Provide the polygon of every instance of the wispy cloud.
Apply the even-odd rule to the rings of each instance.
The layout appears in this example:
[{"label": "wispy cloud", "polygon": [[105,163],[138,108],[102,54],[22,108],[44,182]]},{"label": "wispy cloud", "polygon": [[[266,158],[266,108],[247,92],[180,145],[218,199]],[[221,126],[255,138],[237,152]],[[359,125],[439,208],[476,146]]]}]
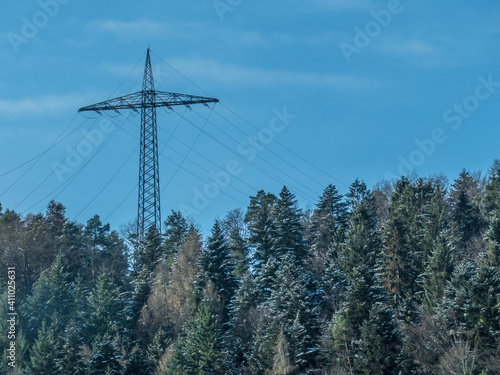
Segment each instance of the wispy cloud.
[{"label": "wispy cloud", "polygon": [[215,84],[242,87],[275,87],[279,86],[304,87],[324,87],[341,90],[354,89],[354,90],[372,88],[378,85],[376,82],[357,77],[350,75],[346,75],[330,73],[323,73],[304,72],[281,70],[275,70],[237,65],[228,63],[222,63],[212,59],[191,59],[178,58],[169,60],[171,65],[181,70],[184,75],[191,77],[196,81],[209,81]]},{"label": "wispy cloud", "polygon": [[27,97],[19,99],[0,99],[0,117],[9,116],[32,115],[50,114],[57,113],[67,110],[72,110],[76,112],[80,104],[83,105],[89,101],[89,96],[85,96],[74,94],[67,95],[50,95],[34,97]]},{"label": "wispy cloud", "polygon": [[106,32],[114,34],[120,38],[135,39],[140,39],[157,35],[168,31],[166,24],[144,19],[132,21],[102,20],[96,20],[89,23],[86,28],[88,31],[100,33]]},{"label": "wispy cloud", "polygon": [[436,51],[436,46],[428,42],[422,40],[416,39],[388,38],[381,41],[379,45],[378,49],[390,54],[396,55],[417,56],[424,56],[429,57],[434,55]]}]

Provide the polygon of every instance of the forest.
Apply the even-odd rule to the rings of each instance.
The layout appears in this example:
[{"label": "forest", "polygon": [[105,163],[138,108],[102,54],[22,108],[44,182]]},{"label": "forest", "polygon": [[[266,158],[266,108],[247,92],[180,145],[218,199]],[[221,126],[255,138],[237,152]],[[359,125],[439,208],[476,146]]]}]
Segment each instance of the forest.
[{"label": "forest", "polygon": [[[411,175],[369,187],[358,179],[342,195],[333,184],[326,187],[314,207],[299,207],[295,194],[284,187],[278,192],[257,191],[245,209],[234,209],[215,220],[206,237],[194,221],[173,210],[165,220],[161,233],[152,227],[140,241],[133,224],[115,231],[96,215],[83,224],[67,219],[64,205],[51,200],[44,213],[21,215],[7,208],[0,209],[0,254],[2,263],[0,341],[4,359],[0,365],[1,374],[122,374],[126,375],[271,374],[447,374],[500,374],[500,161],[495,161],[487,173],[463,170],[452,182],[442,174],[425,178]],[[8,279],[8,267],[15,269],[16,300],[15,365],[9,365]]]}]

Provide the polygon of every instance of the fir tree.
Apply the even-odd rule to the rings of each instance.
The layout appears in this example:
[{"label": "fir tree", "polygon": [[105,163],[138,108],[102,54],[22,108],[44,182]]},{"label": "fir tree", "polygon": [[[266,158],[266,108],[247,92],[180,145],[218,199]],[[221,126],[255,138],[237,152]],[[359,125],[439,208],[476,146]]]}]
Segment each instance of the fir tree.
[{"label": "fir tree", "polygon": [[204,298],[200,304],[195,315],[192,320],[187,323],[182,355],[185,373],[191,375],[203,375],[207,374],[224,375],[227,369],[227,360],[224,351],[222,332],[215,316],[211,310],[209,302]]},{"label": "fir tree", "polygon": [[92,350],[90,356],[87,361],[86,374],[91,375],[99,375],[107,373],[112,374],[121,374],[123,369],[122,365],[120,364],[121,356],[117,346],[113,341],[109,334],[97,335],[92,344]]},{"label": "fir tree", "polygon": [[335,238],[339,229],[345,224],[346,216],[346,204],[342,201],[343,198],[334,185],[329,185],[324,191],[317,204],[311,218],[311,223],[308,237],[313,254],[320,259],[324,259],[324,257]]},{"label": "fir tree", "polygon": [[453,250],[450,245],[446,236],[445,233],[441,233],[436,240],[434,249],[431,255],[424,277],[424,302],[428,308],[433,309],[438,303],[443,296],[447,281],[449,280],[453,271]]},{"label": "fir tree", "polygon": [[348,227],[345,240],[341,247],[341,253],[338,258],[338,262],[344,274],[349,280],[353,280],[354,274],[356,268],[364,265],[370,268],[374,268],[379,257],[381,244],[380,234],[377,228],[377,223],[375,209],[372,202],[368,197],[364,200],[357,203],[349,218]]},{"label": "fir tree", "polygon": [[50,268],[42,274],[33,289],[33,294],[28,298],[26,307],[28,324],[28,332],[30,337],[34,336],[43,321],[47,323],[47,328],[53,329],[56,334],[60,334],[64,329],[66,325],[72,317],[74,310],[74,304],[73,289],[63,256],[59,254]]},{"label": "fir tree", "polygon": [[301,223],[301,211],[297,206],[297,202],[294,195],[284,186],[275,205],[273,214],[275,223],[275,237],[274,235],[272,250],[275,257],[279,258],[285,255],[291,255],[296,262],[300,263],[305,260],[306,253],[303,238],[303,229]]},{"label": "fir tree", "polygon": [[245,239],[241,236],[240,232],[236,227],[230,231],[228,245],[231,257],[233,261],[234,275],[237,279],[241,279],[245,273],[249,270],[249,250]]},{"label": "fir tree", "polygon": [[261,190],[255,197],[251,197],[250,203],[245,217],[245,221],[248,225],[249,233],[249,244],[253,247],[255,251],[253,259],[257,274],[268,261],[272,253],[273,247],[273,243],[275,236],[275,223],[272,214],[273,207],[277,199],[273,194],[267,193]]},{"label": "fir tree", "polygon": [[486,250],[486,260],[488,265],[496,268],[500,271],[500,212],[494,214],[491,218],[488,230],[486,234],[485,244]]},{"label": "fir tree", "polygon": [[62,348],[59,359],[57,364],[60,375],[83,375],[83,359],[80,353],[82,343],[78,335],[78,328],[73,320],[68,325],[62,337]]},{"label": "fir tree", "polygon": [[412,319],[414,298],[420,290],[419,276],[422,272],[422,254],[419,244],[418,227],[414,221],[418,214],[413,187],[408,179],[402,177],[396,184],[395,190],[391,197],[391,201],[388,207],[387,218],[385,225],[382,251],[383,281],[387,289],[393,298],[395,307],[403,314],[408,314],[405,319]]},{"label": "fir tree", "polygon": [[39,375],[49,375],[58,374],[58,370],[56,365],[58,356],[58,345],[54,337],[53,331],[47,328],[45,322],[42,322],[41,327],[38,331],[38,336],[31,350],[30,361],[30,365],[28,369],[28,374]]},{"label": "fir tree", "polygon": [[179,247],[186,238],[187,234],[189,230],[189,224],[180,211],[172,211],[172,212],[167,218],[164,223],[165,232],[164,235],[165,240],[164,241],[163,246],[165,250],[165,260],[168,266],[171,266],[176,256]]},{"label": "fir tree", "polygon": [[140,347],[137,343],[128,355],[124,375],[148,375],[152,374],[151,366],[146,354]]},{"label": "fir tree", "polygon": [[477,197],[474,194],[477,189],[477,182],[468,171],[463,170],[457,180],[455,180],[450,193],[450,200],[452,211],[452,227],[454,231],[457,243],[457,247],[461,256],[472,256],[476,254],[471,253],[469,247],[472,240],[479,235],[482,228],[482,220],[479,206],[476,201]]},{"label": "fir tree", "polygon": [[354,369],[356,374],[373,374],[394,375],[398,374],[398,368],[397,361],[401,348],[401,338],[399,334],[392,309],[388,308],[382,304],[376,304],[372,309],[368,320],[363,324],[359,349],[354,362]]},{"label": "fir tree", "polygon": [[90,310],[89,337],[94,337],[98,335],[102,335],[109,334],[113,335],[122,332],[124,320],[124,308],[122,298],[118,290],[111,280],[110,274],[105,269],[98,277],[97,284],[94,290],[90,295],[88,299]]},{"label": "fir tree", "polygon": [[212,282],[216,292],[220,297],[223,310],[223,323],[227,322],[229,305],[236,289],[236,281],[233,274],[234,269],[234,265],[231,259],[228,246],[224,237],[219,221],[216,221],[212,229],[211,237],[208,238],[207,245],[203,251],[200,259],[201,273],[201,281],[204,286],[208,280]]},{"label": "fir tree", "polygon": [[148,272],[152,273],[160,260],[162,255],[161,240],[160,234],[153,225],[148,230],[143,241],[139,245],[138,249],[136,249],[135,258],[135,264],[134,265],[136,272],[140,272],[143,269]]}]

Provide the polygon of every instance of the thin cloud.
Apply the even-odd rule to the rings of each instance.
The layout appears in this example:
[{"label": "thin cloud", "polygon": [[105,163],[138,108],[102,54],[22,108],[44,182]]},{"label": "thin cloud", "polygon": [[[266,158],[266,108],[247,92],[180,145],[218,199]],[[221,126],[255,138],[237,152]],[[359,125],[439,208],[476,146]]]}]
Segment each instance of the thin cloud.
[{"label": "thin cloud", "polygon": [[71,110],[76,111],[79,107],[79,103],[82,105],[88,101],[89,97],[73,94],[67,95],[50,95],[34,97],[27,97],[19,99],[12,99],[8,100],[4,99],[0,99],[0,116],[12,116],[37,115],[58,113],[67,110]]},{"label": "thin cloud", "polygon": [[283,70],[272,70],[225,63],[221,63],[211,59],[204,60],[198,59],[170,59],[171,65],[181,70],[184,75],[188,76],[197,81],[209,81],[218,84],[241,87],[271,87],[284,86],[323,87],[342,90],[351,89],[364,89],[371,88],[377,85],[375,82],[350,75],[335,74],[331,73],[324,74],[318,73],[289,71]]}]

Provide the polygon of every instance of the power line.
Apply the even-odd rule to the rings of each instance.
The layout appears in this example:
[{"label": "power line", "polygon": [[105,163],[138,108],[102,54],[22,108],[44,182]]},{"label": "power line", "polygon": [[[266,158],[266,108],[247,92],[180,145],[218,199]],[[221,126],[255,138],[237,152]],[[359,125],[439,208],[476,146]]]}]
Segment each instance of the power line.
[{"label": "power line", "polygon": [[[328,177],[347,187],[350,186],[346,184],[315,165],[308,161],[304,158],[289,148],[278,141],[274,141],[279,145],[287,151],[293,155],[314,168]],[[155,56],[167,65],[173,70],[189,82],[206,94],[211,95],[207,91],[202,88],[174,67],[161,57],[157,55],[157,54],[153,52]],[[222,103],[221,102],[221,106],[229,111],[236,116],[241,120],[249,125],[258,131],[261,130],[244,118]]]}]

